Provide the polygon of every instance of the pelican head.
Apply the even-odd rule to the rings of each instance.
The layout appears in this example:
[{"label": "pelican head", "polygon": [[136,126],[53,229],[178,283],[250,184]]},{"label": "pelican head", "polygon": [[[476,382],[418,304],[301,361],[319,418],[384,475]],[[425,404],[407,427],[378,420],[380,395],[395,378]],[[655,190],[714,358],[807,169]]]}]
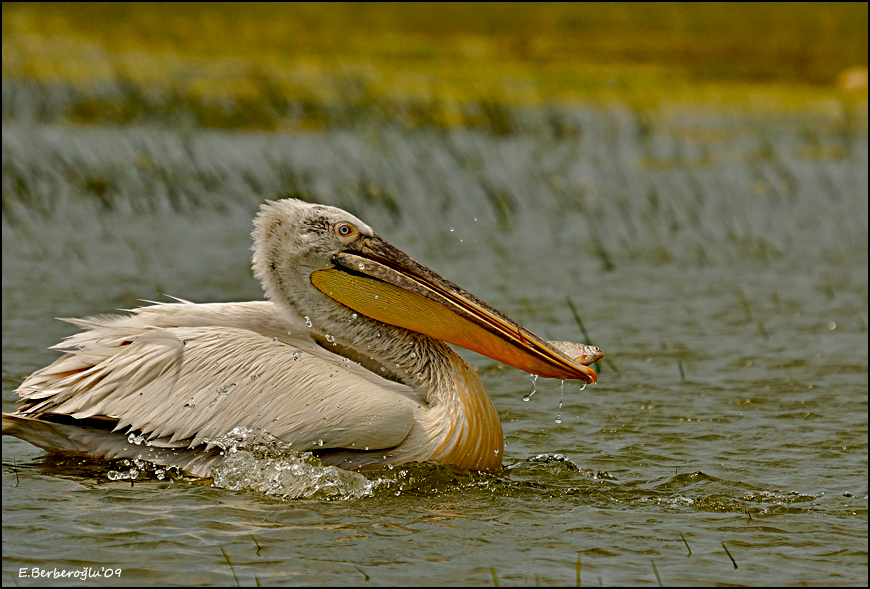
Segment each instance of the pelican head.
[{"label": "pelican head", "polygon": [[399,327],[477,352],[530,373],[545,377],[596,382],[596,373],[560,348],[538,337],[486,303],[431,270],[384,240],[358,218],[338,208],[289,199],[263,204],[255,221],[253,268],[269,299],[285,309],[324,330],[336,325],[371,320]]},{"label": "pelican head", "polygon": [[348,315],[347,310],[313,286],[311,279],[313,273],[335,267],[333,257],[342,252],[354,251],[365,239],[375,239],[375,234],[370,227],[354,216],[338,208],[291,199],[264,203],[254,221],[253,240],[253,271],[269,299],[295,316],[320,318]]}]

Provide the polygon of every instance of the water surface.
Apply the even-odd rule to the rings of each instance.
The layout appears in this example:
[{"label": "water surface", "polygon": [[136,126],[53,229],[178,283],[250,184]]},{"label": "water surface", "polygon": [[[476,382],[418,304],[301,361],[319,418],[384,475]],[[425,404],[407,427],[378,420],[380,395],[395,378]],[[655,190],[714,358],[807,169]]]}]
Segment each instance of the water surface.
[{"label": "water surface", "polygon": [[73,330],[55,319],[113,312],[170,294],[197,302],[252,300],[263,296],[249,268],[251,217],[265,198],[298,197],[348,208],[396,245],[547,339],[584,341],[567,299],[574,304],[593,343],[607,352],[596,387],[567,384],[560,411],[560,382],[540,379],[529,402],[530,376],[469,352],[499,410],[506,436],[505,471],[484,477],[426,465],[368,474],[374,490],[362,498],[291,499],[254,490],[233,491],[194,479],[116,478],[127,466],[45,458],[42,451],[16,439],[3,439],[3,583],[37,585],[18,569],[121,568],[121,579],[91,579],[104,584],[356,584],[483,585],[576,584],[669,584],[867,584],[867,134],[837,117],[743,112],[642,113],[615,108],[559,110],[556,120],[519,112],[519,131],[505,137],[474,131],[407,130],[381,125],[308,134],[65,126],[3,120],[3,409],[11,411],[20,380],[57,357],[48,347]]}]

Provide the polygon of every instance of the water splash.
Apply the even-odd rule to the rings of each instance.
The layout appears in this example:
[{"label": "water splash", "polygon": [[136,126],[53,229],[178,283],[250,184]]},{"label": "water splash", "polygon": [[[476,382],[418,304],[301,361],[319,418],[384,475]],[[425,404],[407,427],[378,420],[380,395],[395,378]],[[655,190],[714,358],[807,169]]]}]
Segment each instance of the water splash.
[{"label": "water splash", "polygon": [[538,378],[538,375],[534,374],[530,375],[531,381],[531,388],[529,393],[523,396],[522,400],[527,402],[530,400],[531,396],[535,394],[536,390],[536,382]]},{"label": "water splash", "polygon": [[557,411],[557,415],[555,419],[555,423],[560,424],[562,423],[561,416],[561,409],[563,405],[564,395],[564,380],[561,380],[560,389],[561,393],[558,410]]},{"label": "water splash", "polygon": [[131,480],[171,480],[182,479],[184,476],[181,470],[176,466],[160,466],[141,459],[124,459],[112,462],[117,467],[110,470],[106,473],[107,478],[112,481]]},{"label": "water splash", "polygon": [[223,463],[215,468],[213,486],[233,490],[251,490],[286,499],[310,498],[327,499],[349,499],[372,495],[372,483],[358,473],[343,470],[334,466],[323,466],[318,458],[307,452],[298,452],[292,449],[291,445],[261,430],[237,427],[221,438],[211,439],[209,443],[221,447],[227,457]]}]

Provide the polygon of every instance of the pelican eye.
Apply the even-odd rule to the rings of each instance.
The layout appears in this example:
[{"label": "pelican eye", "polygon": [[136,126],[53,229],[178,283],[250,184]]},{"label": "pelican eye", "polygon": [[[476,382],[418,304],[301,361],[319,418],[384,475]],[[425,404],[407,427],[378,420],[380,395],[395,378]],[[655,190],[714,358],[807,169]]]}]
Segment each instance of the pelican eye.
[{"label": "pelican eye", "polygon": [[335,226],[334,230],[337,235],[344,238],[351,237],[355,236],[358,232],[355,226],[349,223],[340,223]]}]

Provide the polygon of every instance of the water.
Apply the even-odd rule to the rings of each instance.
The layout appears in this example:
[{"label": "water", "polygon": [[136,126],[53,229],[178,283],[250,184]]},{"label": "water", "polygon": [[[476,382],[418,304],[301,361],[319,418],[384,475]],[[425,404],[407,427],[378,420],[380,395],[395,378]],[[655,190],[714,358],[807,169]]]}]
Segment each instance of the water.
[{"label": "water", "polygon": [[[57,356],[47,348],[73,329],[53,319],[111,312],[170,294],[201,303],[261,298],[250,270],[250,220],[262,199],[296,195],[348,208],[394,244],[549,340],[584,340],[565,297],[575,304],[594,344],[605,350],[597,385],[580,390],[570,384],[555,424],[558,382],[541,379],[528,403],[529,376],[470,353],[502,418],[506,439],[504,472],[476,476],[429,464],[348,476],[296,475],[291,452],[257,446],[216,485],[150,466],[56,459],[17,439],[3,439],[3,583],[35,586],[18,569],[121,569],[120,577],[89,579],[101,584],[385,584],[492,585],[576,584],[655,584],[657,572],[664,584],[867,584],[867,125],[853,130],[834,114],[641,113],[615,108],[566,110],[559,115],[576,133],[558,137],[529,120],[507,137],[471,131],[410,131],[389,127],[342,129],[315,134],[178,131],[148,127],[82,129],[3,120],[3,409],[10,411],[21,379]],[[289,492],[322,476],[311,495]]]}]

